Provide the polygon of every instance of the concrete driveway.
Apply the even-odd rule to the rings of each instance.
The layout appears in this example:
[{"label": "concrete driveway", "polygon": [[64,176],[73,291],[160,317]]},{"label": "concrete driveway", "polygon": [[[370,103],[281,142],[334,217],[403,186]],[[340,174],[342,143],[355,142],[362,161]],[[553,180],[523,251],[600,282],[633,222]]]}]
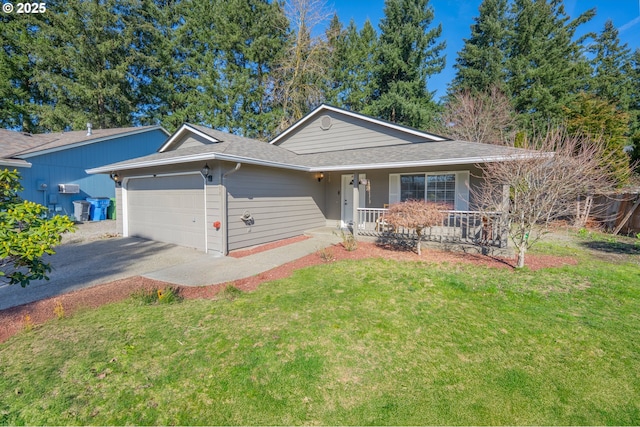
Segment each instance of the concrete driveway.
[{"label": "concrete driveway", "polygon": [[308,239],[238,259],[218,256],[179,246],[136,238],[117,237],[115,231],[115,221],[103,221],[96,223],[78,224],[76,233],[63,236],[62,244],[54,249],[57,253],[44,259],[53,266],[48,281],[34,281],[24,289],[19,285],[0,285],[0,310],[52,297],[80,289],[134,276],[142,276],[179,285],[198,286],[224,283],[258,274],[336,243],[340,240],[330,229],[310,230]]},{"label": "concrete driveway", "polygon": [[44,259],[52,265],[52,271],[49,275],[50,281],[34,281],[25,288],[18,285],[0,285],[0,310],[54,296],[87,287],[133,276],[141,275],[196,261],[212,262],[215,257],[193,249],[136,238],[111,237],[102,239],[62,244],[56,248],[56,254]]}]

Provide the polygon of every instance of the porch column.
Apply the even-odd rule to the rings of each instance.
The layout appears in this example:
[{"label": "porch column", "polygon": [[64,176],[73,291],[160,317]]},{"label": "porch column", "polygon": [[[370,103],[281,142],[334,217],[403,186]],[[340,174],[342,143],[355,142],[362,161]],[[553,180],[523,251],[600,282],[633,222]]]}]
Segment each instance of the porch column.
[{"label": "porch column", "polygon": [[359,204],[359,175],[356,171],[353,175],[354,176],[353,181],[353,234],[354,238],[357,238],[358,232],[358,224],[359,216],[358,212]]}]

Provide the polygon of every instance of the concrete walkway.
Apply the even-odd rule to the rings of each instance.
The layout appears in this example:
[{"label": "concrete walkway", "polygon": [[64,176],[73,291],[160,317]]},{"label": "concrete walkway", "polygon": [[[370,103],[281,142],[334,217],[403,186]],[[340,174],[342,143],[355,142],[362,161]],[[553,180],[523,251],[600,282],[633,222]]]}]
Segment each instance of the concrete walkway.
[{"label": "concrete walkway", "polygon": [[201,258],[185,263],[153,271],[142,275],[144,277],[187,286],[199,286],[223,283],[253,276],[313,253],[340,241],[338,237],[328,233],[311,231],[309,239],[261,252],[241,258],[221,257],[211,259]]},{"label": "concrete walkway", "polygon": [[52,265],[53,270],[49,275],[50,281],[36,281],[24,288],[18,285],[0,285],[0,310],[52,297],[73,291],[133,276],[142,276],[180,285],[199,286],[222,283],[252,276],[315,252],[340,240],[329,228],[310,233],[311,238],[242,258],[221,257],[203,253],[193,249],[136,238],[113,237],[115,233],[113,222],[105,221],[99,223],[80,224],[78,232],[64,237],[63,244],[56,248],[56,254],[45,260]]}]

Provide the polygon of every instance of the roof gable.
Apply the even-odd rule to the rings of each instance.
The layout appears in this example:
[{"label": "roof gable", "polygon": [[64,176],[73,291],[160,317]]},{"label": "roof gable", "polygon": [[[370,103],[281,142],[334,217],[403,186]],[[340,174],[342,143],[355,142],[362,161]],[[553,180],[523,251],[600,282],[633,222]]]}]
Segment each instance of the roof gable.
[{"label": "roof gable", "polygon": [[169,138],[158,150],[159,153],[200,146],[221,142],[222,141],[197,128],[199,127],[188,123],[185,123],[175,132]]},{"label": "roof gable", "polygon": [[298,154],[310,154],[355,149],[370,148],[436,141],[445,141],[447,138],[399,125],[323,104],[271,141],[271,144],[280,146]]}]

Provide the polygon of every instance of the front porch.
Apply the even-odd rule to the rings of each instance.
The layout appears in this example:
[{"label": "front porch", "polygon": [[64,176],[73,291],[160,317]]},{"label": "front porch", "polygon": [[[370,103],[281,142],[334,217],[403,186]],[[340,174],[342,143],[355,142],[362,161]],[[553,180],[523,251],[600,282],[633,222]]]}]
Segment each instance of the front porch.
[{"label": "front porch", "polygon": [[[446,215],[443,221],[442,225],[426,229],[422,241],[457,244],[470,244],[484,247],[507,248],[508,236],[507,227],[500,212],[483,213],[478,211],[460,211],[451,210],[445,211]],[[357,221],[352,229],[355,235],[382,238],[405,239],[415,239],[415,232],[404,228],[394,229],[385,219],[385,215],[388,209],[380,208],[357,208]]]}]

